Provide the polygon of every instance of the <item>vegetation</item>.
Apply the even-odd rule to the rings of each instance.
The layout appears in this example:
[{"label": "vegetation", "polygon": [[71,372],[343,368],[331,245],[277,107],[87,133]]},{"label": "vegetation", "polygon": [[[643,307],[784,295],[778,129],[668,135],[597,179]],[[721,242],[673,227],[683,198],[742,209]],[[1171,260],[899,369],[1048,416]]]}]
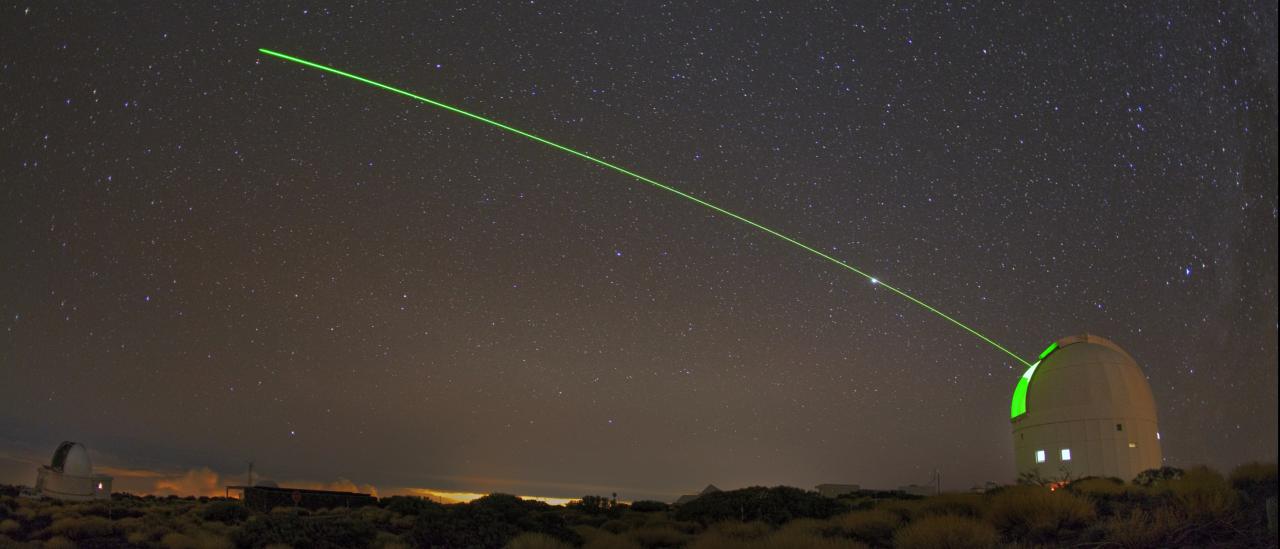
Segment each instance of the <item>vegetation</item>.
[{"label": "vegetation", "polygon": [[948,494],[924,498],[898,493],[861,491],[834,500],[791,487],[759,487],[709,494],[678,507],[655,501],[619,503],[611,497],[592,496],[562,508],[498,493],[464,504],[445,505],[413,497],[384,497],[376,507],[320,509],[277,508],[268,513],[251,511],[233,499],[213,498],[139,497],[117,493],[110,501],[77,503],[19,498],[17,488],[0,486],[0,547],[316,548],[505,547],[516,549],[645,549],[668,548],[712,549],[940,547],[963,548],[1052,546],[1135,547],[1276,547],[1276,534],[1267,530],[1266,500],[1277,496],[1277,465],[1252,463],[1239,467],[1226,476],[1205,467],[1152,470],[1127,483],[1119,479],[1084,478],[1055,490],[1034,484],[1004,487],[984,494]]}]

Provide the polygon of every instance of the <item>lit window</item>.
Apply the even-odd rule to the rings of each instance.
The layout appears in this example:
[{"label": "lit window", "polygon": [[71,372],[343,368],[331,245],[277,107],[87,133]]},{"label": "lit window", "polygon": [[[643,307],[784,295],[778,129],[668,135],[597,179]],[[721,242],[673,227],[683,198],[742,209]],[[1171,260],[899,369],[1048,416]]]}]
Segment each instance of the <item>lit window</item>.
[{"label": "lit window", "polygon": [[1061,449],[1061,461],[1071,461],[1071,449]]},{"label": "lit window", "polygon": [[1137,446],[1136,442],[1129,442],[1128,445],[1129,448],[1136,448]]},{"label": "lit window", "polygon": [[1046,454],[1045,450],[1036,450],[1035,455],[1036,463],[1044,463],[1046,460]]},{"label": "lit window", "polygon": [[1159,432],[1157,432],[1156,435],[1156,439],[1159,440],[1161,439],[1161,436]]},{"label": "lit window", "polygon": [[97,485],[97,490],[99,490],[99,491],[103,490],[103,484],[102,482],[98,482]]}]

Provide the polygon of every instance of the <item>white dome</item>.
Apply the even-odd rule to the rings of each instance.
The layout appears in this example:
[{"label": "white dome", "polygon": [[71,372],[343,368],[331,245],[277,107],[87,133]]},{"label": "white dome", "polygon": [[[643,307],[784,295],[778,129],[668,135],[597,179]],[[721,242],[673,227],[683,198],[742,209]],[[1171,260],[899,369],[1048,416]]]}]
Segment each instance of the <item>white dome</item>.
[{"label": "white dome", "polygon": [[55,451],[50,467],[54,470],[70,476],[92,477],[92,464],[87,450],[81,443],[63,441]]},{"label": "white dome", "polygon": [[1022,377],[1015,389],[1011,410],[1018,475],[1035,473],[1056,479],[1103,476],[1131,479],[1143,470],[1159,467],[1162,461],[1155,403],[1149,383],[1135,360],[1115,343],[1093,334],[1064,338],[1051,345]]}]

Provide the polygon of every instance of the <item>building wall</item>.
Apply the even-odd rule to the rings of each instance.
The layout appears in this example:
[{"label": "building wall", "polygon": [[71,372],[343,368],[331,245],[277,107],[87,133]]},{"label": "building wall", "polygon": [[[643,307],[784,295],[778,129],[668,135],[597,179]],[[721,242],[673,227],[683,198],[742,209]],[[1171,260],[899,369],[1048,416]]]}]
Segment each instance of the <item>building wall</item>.
[{"label": "building wall", "polygon": [[37,472],[36,490],[43,496],[66,500],[82,501],[100,499],[109,499],[111,492],[111,477],[96,475],[87,477],[68,475],[55,471],[47,467],[41,467]]},{"label": "building wall", "polygon": [[[1078,478],[1087,476],[1116,477],[1129,482],[1140,472],[1161,466],[1161,450],[1155,421],[1135,418],[1106,418],[1100,419],[1071,421],[1036,425],[1021,428],[1014,426],[1015,458],[1019,475],[1035,470],[1045,479]],[[1045,451],[1045,462],[1036,463],[1036,450]],[[1070,450],[1070,460],[1062,460],[1063,449]]]},{"label": "building wall", "polygon": [[860,486],[855,484],[822,484],[815,487],[817,492],[824,497],[834,498],[849,493],[860,491]]},{"label": "building wall", "polygon": [[[377,504],[377,499],[368,494],[311,490],[301,490],[285,488],[249,487],[243,489],[243,502],[249,508],[264,511],[268,511],[276,507],[300,507],[314,510],[318,509],[342,507],[358,507]],[[295,492],[300,497],[295,504],[293,499]]]}]

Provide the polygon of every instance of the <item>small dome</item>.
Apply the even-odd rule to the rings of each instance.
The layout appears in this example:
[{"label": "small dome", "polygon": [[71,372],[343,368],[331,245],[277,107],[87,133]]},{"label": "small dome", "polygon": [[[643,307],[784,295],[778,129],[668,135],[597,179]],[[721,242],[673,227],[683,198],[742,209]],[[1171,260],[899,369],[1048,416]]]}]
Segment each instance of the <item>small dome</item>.
[{"label": "small dome", "polygon": [[54,470],[70,476],[88,477],[93,475],[91,461],[87,450],[82,444],[65,440],[55,451],[50,467]]}]

